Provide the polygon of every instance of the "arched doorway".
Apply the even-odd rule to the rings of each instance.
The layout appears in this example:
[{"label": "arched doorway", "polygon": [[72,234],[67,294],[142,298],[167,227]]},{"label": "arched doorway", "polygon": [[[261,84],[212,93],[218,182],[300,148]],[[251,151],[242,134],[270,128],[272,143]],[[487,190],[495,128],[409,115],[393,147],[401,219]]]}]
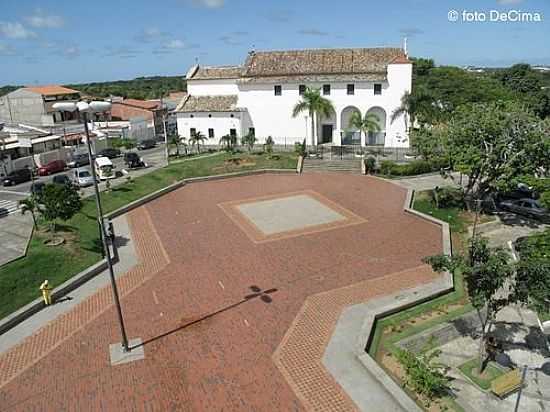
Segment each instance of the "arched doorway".
[{"label": "arched doorway", "polygon": [[329,116],[325,116],[319,113],[318,120],[317,134],[318,138],[318,144],[323,144],[332,143],[334,131],[336,130],[336,113],[332,109]]},{"label": "arched doorway", "polygon": [[361,145],[361,131],[358,129],[350,125],[350,120],[353,113],[356,112],[361,115],[360,111],[357,107],[353,106],[348,106],[342,110],[341,115],[341,127],[342,145]]},{"label": "arched doorway", "polygon": [[379,127],[379,131],[375,132],[369,132],[367,136],[366,143],[368,145],[385,145],[386,127],[386,113],[384,109],[380,107],[371,107],[367,112],[367,114],[372,114],[376,117],[376,121]]}]

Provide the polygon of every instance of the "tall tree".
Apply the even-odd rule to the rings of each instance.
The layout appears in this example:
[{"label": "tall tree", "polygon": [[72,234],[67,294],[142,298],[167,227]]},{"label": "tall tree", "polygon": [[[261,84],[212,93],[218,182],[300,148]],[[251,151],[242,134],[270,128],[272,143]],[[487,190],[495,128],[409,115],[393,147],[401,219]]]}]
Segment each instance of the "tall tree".
[{"label": "tall tree", "polygon": [[531,113],[523,110],[512,103],[493,103],[489,104],[477,104],[462,106],[456,110],[446,129],[440,135],[440,141],[437,147],[447,159],[451,159],[454,169],[467,175],[469,179],[465,189],[465,197],[469,204],[478,199],[483,199],[493,191],[510,189],[515,177],[521,175],[536,175],[542,170],[548,170],[550,163],[550,140],[547,136],[550,126],[550,122],[542,121]]},{"label": "tall tree", "polygon": [[374,114],[366,113],[364,117],[361,117],[361,115],[358,111],[354,111],[350,117],[348,127],[350,129],[356,129],[365,134],[366,140],[369,133],[372,132],[380,132],[379,118]]},{"label": "tall tree", "polygon": [[405,92],[401,99],[401,104],[392,112],[390,120],[393,124],[399,117],[404,116],[404,120],[406,129],[413,128],[417,120],[422,122],[435,123],[439,117],[437,113],[439,109],[437,103],[432,95],[423,88],[416,88],[413,93]]},{"label": "tall tree", "polygon": [[189,143],[193,146],[197,145],[197,150],[200,155],[200,144],[205,141],[207,140],[206,136],[199,131],[200,132],[197,132],[193,133],[189,139]]},{"label": "tall tree", "polygon": [[34,228],[38,227],[37,226],[36,214],[40,212],[39,205],[39,203],[37,199],[34,195],[31,195],[31,196],[23,200],[18,201],[21,208],[21,213],[24,214],[28,212],[30,212],[32,217],[33,223]]},{"label": "tall tree", "polygon": [[430,264],[435,272],[448,271],[452,273],[456,271],[461,271],[466,282],[466,287],[472,306],[476,309],[481,326],[481,336],[479,350],[480,371],[482,369],[485,359],[485,347],[487,335],[493,324],[499,311],[510,303],[511,293],[506,288],[511,282],[514,275],[514,267],[511,263],[509,253],[501,248],[489,249],[487,240],[477,237],[470,240],[469,256],[460,255],[454,256],[438,255],[425,258],[424,261]]},{"label": "tall tree", "polygon": [[311,144],[314,145],[319,140],[316,131],[316,119],[321,116],[324,117],[330,117],[335,110],[331,101],[321,96],[320,89],[314,89],[307,87],[301,99],[294,107],[291,116],[296,117],[301,113],[305,112],[309,113],[309,117],[311,118],[311,126],[312,140]]},{"label": "tall tree", "polygon": [[56,232],[56,224],[57,220],[61,220],[65,221],[71,218],[81,209],[82,203],[76,187],[72,185],[47,184],[44,188],[41,198],[41,204],[43,205],[41,213],[45,220],[49,222],[52,232]]},{"label": "tall tree", "polygon": [[249,152],[252,152],[253,149],[257,139],[256,138],[254,133],[248,132],[250,133],[248,133],[242,137],[241,142],[242,145],[246,145],[248,149]]}]

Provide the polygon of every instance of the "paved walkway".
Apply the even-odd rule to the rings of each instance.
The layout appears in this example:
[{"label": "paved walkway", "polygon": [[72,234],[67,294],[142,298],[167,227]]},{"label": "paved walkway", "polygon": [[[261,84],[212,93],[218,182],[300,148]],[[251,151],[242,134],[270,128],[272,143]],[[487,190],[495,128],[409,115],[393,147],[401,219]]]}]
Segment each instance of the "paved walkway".
[{"label": "paved walkway", "polygon": [[[415,177],[409,177],[398,179],[392,179],[391,181],[403,187],[417,191],[430,190],[437,186],[442,187],[442,186],[459,185],[461,181],[461,175],[458,173],[452,173],[452,178],[444,178],[439,174],[432,174]],[[466,184],[467,180],[467,176],[462,176],[462,185]]]},{"label": "paved walkway", "polygon": [[33,229],[33,221],[30,213],[23,215],[19,212],[17,212],[9,215],[0,217],[0,266],[6,263],[25,255],[27,246]]},{"label": "paved walkway", "polygon": [[[330,396],[347,398],[341,388],[320,365],[321,359],[308,366],[299,361],[304,353],[301,346],[283,348],[272,358],[281,342],[295,342],[317,348],[314,353],[322,353],[341,307],[348,300],[328,299],[313,314],[301,339],[294,340],[288,331],[308,297],[348,287],[349,298],[366,292],[363,299],[388,294],[429,280],[430,273],[415,270],[421,263],[421,257],[441,252],[441,232],[438,226],[403,212],[405,190],[376,178],[335,174],[311,174],[307,175],[264,175],[190,184],[130,213],[129,224],[140,263],[119,279],[129,338],[139,337],[144,341],[145,359],[133,363],[112,367],[109,362],[108,346],[120,340],[109,287],[104,288],[0,356],[0,410],[230,410],[273,411],[321,410]],[[312,190],[364,219],[364,223],[255,244],[225,213],[219,205],[228,202],[307,190]],[[356,409],[349,399],[337,404],[344,410]],[[296,386],[297,375],[303,384]]]},{"label": "paved walkway", "polygon": [[[102,288],[110,285],[109,274],[106,270],[73,291],[65,298],[61,301],[39,312],[5,333],[0,335],[0,353],[5,352],[36,332],[45,325],[52,321],[57,319],[62,315],[73,310],[81,303]],[[117,248],[120,260],[114,265],[114,271],[117,278],[129,271],[134,266],[138,264],[138,258],[134,249],[131,233],[126,216],[122,216],[113,220],[113,223],[115,228]]]}]

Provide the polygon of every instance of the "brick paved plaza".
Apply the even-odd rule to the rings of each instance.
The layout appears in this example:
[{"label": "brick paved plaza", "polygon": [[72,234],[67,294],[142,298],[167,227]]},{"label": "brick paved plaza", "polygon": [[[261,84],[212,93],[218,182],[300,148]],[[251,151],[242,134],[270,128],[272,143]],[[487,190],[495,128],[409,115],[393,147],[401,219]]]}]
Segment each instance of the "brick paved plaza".
[{"label": "brick paved plaza", "polygon": [[[190,184],[130,213],[128,218],[140,263],[119,281],[129,338],[140,337],[144,342],[145,360],[111,367],[109,359],[109,345],[120,340],[109,288],[104,289],[0,357],[0,410],[43,411],[135,411],[184,411],[237,410],[241,411],[350,410],[355,406],[322,366],[320,357],[341,310],[348,305],[432,280],[433,275],[420,258],[441,252],[441,228],[402,211],[406,191],[395,185],[367,176],[315,173],[300,175],[261,175]],[[275,289],[268,304],[258,297],[247,299],[252,284],[264,290]],[[292,212],[292,205],[307,204],[316,210],[308,218]],[[300,228],[300,218],[308,224]]]}]

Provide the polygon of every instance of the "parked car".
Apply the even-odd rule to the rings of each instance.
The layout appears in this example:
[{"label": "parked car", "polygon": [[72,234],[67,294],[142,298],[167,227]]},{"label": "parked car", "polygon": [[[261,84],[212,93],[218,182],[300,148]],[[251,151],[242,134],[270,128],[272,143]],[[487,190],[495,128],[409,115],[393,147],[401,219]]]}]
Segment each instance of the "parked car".
[{"label": "parked car", "polygon": [[28,168],[24,168],[20,169],[13,171],[3,178],[3,186],[10,186],[29,181],[32,179],[32,171]]},{"label": "parked car", "polygon": [[550,221],[550,212],[540,204],[537,200],[529,198],[522,198],[524,199],[512,200],[507,200],[499,203],[500,208],[515,213],[531,218],[543,221]]},{"label": "parked car", "polygon": [[72,160],[67,163],[67,166],[71,168],[76,168],[90,164],[89,163],[89,159],[88,154],[77,154],[72,157]]},{"label": "parked car", "polygon": [[68,185],[72,184],[71,179],[66,175],[57,175],[53,177],[52,182],[53,184],[64,185]]},{"label": "parked car", "polygon": [[66,166],[66,163],[62,160],[54,160],[38,168],[38,175],[42,176],[46,176],[55,173],[65,170]]},{"label": "parked car", "polygon": [[140,156],[135,152],[128,152],[124,154],[124,161],[128,168],[133,168],[146,167],[146,164]]},{"label": "parked car", "polygon": [[97,153],[97,157],[106,157],[110,159],[116,158],[120,156],[121,156],[121,152],[119,149],[111,148],[105,148],[107,149],[103,149]]},{"label": "parked car", "polygon": [[79,168],[74,171],[74,180],[75,184],[79,187],[85,187],[93,185],[93,177],[90,170],[86,168]]},{"label": "parked car", "polygon": [[137,147],[138,150],[144,150],[156,147],[156,141],[153,139],[147,139],[140,142],[138,142]]}]

